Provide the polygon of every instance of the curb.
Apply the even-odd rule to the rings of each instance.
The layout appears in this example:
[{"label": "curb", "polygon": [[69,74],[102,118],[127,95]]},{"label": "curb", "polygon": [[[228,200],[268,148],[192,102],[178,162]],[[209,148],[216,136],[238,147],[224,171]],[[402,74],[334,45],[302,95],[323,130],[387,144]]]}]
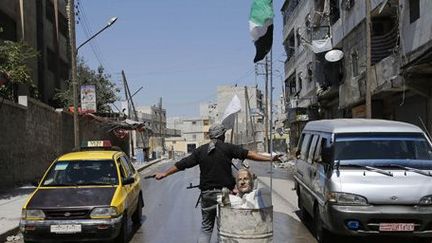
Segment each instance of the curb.
[{"label": "curb", "polygon": [[17,226],[5,232],[0,234],[0,242],[7,242],[7,238],[8,236],[12,236],[18,234],[19,230],[19,226]]},{"label": "curb", "polygon": [[162,159],[157,159],[153,161],[149,162],[144,165],[135,169],[139,172],[140,172],[149,167],[166,159],[164,158],[160,158]]}]

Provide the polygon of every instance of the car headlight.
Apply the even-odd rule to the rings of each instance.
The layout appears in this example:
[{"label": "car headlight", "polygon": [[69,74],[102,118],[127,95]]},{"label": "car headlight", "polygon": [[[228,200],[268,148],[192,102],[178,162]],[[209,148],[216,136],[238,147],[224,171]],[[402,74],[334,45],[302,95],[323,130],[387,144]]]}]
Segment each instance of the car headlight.
[{"label": "car headlight", "polygon": [[29,220],[43,220],[45,217],[45,215],[43,211],[38,209],[23,209],[22,212],[22,219]]},{"label": "car headlight", "polygon": [[92,218],[108,218],[117,217],[119,214],[116,207],[99,207],[99,208],[95,208],[91,211],[90,216]]},{"label": "car headlight", "polygon": [[337,192],[331,192],[327,194],[327,198],[328,202],[336,204],[347,205],[368,205],[367,199],[364,197],[359,195],[347,193]]},{"label": "car headlight", "polygon": [[421,198],[418,204],[424,206],[431,206],[432,204],[432,195],[427,195],[429,196],[425,196]]}]

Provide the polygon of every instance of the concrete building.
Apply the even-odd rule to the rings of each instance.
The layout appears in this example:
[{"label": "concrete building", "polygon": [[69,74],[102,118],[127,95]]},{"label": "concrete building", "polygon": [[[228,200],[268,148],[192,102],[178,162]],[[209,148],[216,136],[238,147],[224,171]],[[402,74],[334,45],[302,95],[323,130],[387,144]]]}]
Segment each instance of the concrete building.
[{"label": "concrete building", "polygon": [[[220,122],[227,106],[235,95],[237,95],[241,103],[241,110],[237,116],[237,122],[234,127],[235,132],[233,138],[233,143],[239,144],[244,146],[262,151],[264,150],[264,127],[263,106],[264,108],[263,99],[263,93],[255,86],[240,87],[227,85],[225,86],[218,86],[217,91],[217,111],[216,120]],[[229,141],[231,134],[231,130],[227,134],[227,138]]]},{"label": "concrete building", "polygon": [[[366,93],[366,1],[312,0],[286,0],[281,10],[284,18],[284,44],[287,57],[285,64],[285,75],[286,101],[288,108],[288,119],[291,130],[291,146],[295,148],[299,133],[307,121],[321,118],[366,117],[365,97]],[[432,75],[431,62],[432,31],[431,27],[432,16],[428,13],[432,11],[432,2],[425,0],[416,1],[406,0],[372,0],[371,5],[371,71],[372,117],[404,121],[419,125],[424,121],[428,129],[432,130],[432,120],[431,85],[428,81]],[[328,62],[324,56],[326,52],[314,53],[306,43],[327,37],[331,38],[332,48],[342,50],[345,56],[340,61]]]},{"label": "concrete building", "polygon": [[[39,52],[37,60],[28,64],[32,72],[31,76],[37,86],[40,100],[45,103],[55,107],[59,106],[54,102],[54,96],[57,88],[61,90],[66,88],[65,80],[69,79],[70,67],[70,54],[68,40],[68,24],[66,12],[66,0],[41,0],[35,1],[13,0],[2,0],[0,3],[0,21],[3,31],[0,35],[0,39],[15,41],[23,41]],[[28,87],[19,87],[18,91],[18,95],[28,95]]]},{"label": "concrete building", "polygon": [[166,145],[168,148],[173,147],[174,151],[186,153],[190,153],[196,148],[210,141],[209,138],[208,131],[211,124],[209,118],[203,117],[198,118],[173,118],[169,119],[168,126],[170,129],[181,130],[181,138],[166,138]]},{"label": "concrete building", "polygon": [[[144,156],[146,160],[150,157],[153,158],[158,158],[170,148],[166,144],[165,139],[169,137],[180,137],[181,133],[180,130],[167,128],[166,111],[162,106],[158,105],[159,106],[154,105],[152,106],[141,106],[137,108],[137,113],[139,121],[144,123],[147,127],[151,128],[151,132],[148,134],[143,134],[144,139],[136,138],[137,143],[136,147],[144,151]],[[140,141],[144,140],[144,142]]]}]

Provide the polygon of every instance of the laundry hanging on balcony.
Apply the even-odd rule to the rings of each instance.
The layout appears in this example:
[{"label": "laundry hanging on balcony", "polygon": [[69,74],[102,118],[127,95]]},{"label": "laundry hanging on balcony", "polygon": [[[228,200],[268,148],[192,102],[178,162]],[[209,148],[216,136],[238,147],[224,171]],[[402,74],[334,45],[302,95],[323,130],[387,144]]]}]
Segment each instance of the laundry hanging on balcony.
[{"label": "laundry hanging on balcony", "polygon": [[333,48],[332,46],[331,37],[329,37],[322,39],[314,40],[310,43],[303,40],[303,45],[307,47],[315,53],[320,53],[328,51],[332,49]]}]

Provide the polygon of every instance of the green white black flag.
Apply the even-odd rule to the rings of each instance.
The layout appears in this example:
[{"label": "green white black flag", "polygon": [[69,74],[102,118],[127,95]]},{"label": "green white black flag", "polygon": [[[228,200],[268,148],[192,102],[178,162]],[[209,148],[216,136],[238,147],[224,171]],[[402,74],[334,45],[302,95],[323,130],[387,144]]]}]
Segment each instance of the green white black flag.
[{"label": "green white black flag", "polygon": [[273,40],[273,19],[274,15],[273,8],[273,0],[253,0],[249,21],[250,32],[253,39],[256,50],[256,55],[254,59],[254,63],[255,63],[263,59],[271,49]]}]

